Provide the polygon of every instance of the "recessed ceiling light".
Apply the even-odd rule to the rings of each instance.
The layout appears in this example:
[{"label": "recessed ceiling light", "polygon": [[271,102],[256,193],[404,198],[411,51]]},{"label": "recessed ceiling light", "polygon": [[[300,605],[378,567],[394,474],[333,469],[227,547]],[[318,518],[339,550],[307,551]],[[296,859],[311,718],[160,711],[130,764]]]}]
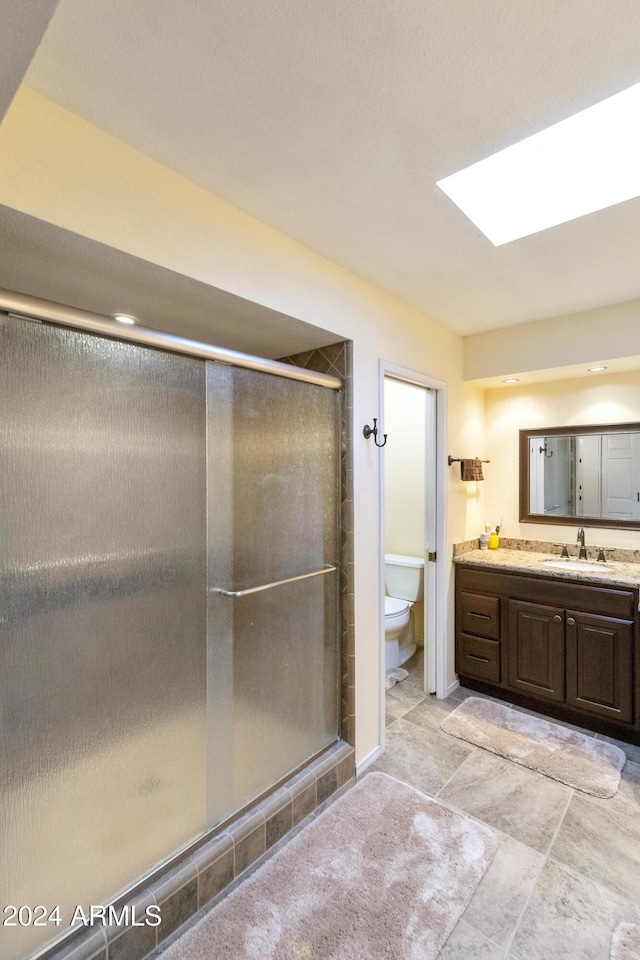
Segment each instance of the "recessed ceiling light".
[{"label": "recessed ceiling light", "polygon": [[600,372],[605,370],[608,368],[605,366],[593,366],[595,367],[588,368],[588,372]]},{"label": "recessed ceiling light", "polygon": [[519,378],[508,378],[502,381],[506,384],[511,384],[519,382]]},{"label": "recessed ceiling light", "polygon": [[629,88],[439,181],[438,185],[495,246],[509,242],[640,196],[640,138],[637,133],[640,108],[640,83]]},{"label": "recessed ceiling light", "polygon": [[113,319],[121,323],[131,325],[135,324],[137,322],[137,318],[129,315],[121,314],[114,314]]}]

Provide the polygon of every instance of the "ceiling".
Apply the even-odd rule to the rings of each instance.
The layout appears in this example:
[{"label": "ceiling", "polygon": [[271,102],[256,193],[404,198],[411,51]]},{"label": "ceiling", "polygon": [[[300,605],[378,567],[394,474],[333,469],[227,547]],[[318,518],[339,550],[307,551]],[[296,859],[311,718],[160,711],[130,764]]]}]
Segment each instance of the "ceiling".
[{"label": "ceiling", "polygon": [[165,0],[61,0],[24,80],[29,86],[275,228],[465,334],[640,297],[640,198],[495,249],[436,186],[436,181],[640,80],[640,3],[629,0],[428,0]]},{"label": "ceiling", "polygon": [[272,359],[293,355],[335,342],[336,334],[148,262],[4,206],[0,205],[0,287],[91,312],[109,316],[118,309],[135,316],[142,325],[171,334]]}]

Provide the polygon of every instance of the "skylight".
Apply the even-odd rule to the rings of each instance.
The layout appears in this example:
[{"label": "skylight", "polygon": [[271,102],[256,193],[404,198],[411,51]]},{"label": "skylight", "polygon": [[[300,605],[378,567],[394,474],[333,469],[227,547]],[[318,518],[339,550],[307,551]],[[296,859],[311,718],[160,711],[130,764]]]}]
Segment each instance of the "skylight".
[{"label": "skylight", "polygon": [[438,185],[496,247],[636,197],[640,196],[640,83],[439,181]]}]

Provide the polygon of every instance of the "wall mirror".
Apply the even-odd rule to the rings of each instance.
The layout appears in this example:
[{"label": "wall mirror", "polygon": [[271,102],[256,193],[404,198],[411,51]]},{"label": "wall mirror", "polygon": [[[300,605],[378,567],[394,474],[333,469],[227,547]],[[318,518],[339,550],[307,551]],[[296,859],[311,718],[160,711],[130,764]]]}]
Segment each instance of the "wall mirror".
[{"label": "wall mirror", "polygon": [[640,422],[608,425],[547,428],[520,431],[520,518],[521,522],[564,523],[579,520],[581,525],[640,529]]}]

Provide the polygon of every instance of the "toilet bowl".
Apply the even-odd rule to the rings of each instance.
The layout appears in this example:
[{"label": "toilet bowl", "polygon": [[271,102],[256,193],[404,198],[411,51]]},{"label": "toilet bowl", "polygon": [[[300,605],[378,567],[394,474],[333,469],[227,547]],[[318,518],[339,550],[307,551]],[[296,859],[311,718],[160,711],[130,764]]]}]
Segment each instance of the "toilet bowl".
[{"label": "toilet bowl", "polygon": [[412,604],[402,599],[385,596],[385,673],[399,666],[412,656],[416,649],[416,645],[413,639],[413,616],[411,612]]},{"label": "toilet bowl", "polygon": [[424,558],[390,554],[385,554],[385,584],[386,588],[385,605],[385,672],[400,666],[408,660],[416,651],[412,605],[423,598]]}]

